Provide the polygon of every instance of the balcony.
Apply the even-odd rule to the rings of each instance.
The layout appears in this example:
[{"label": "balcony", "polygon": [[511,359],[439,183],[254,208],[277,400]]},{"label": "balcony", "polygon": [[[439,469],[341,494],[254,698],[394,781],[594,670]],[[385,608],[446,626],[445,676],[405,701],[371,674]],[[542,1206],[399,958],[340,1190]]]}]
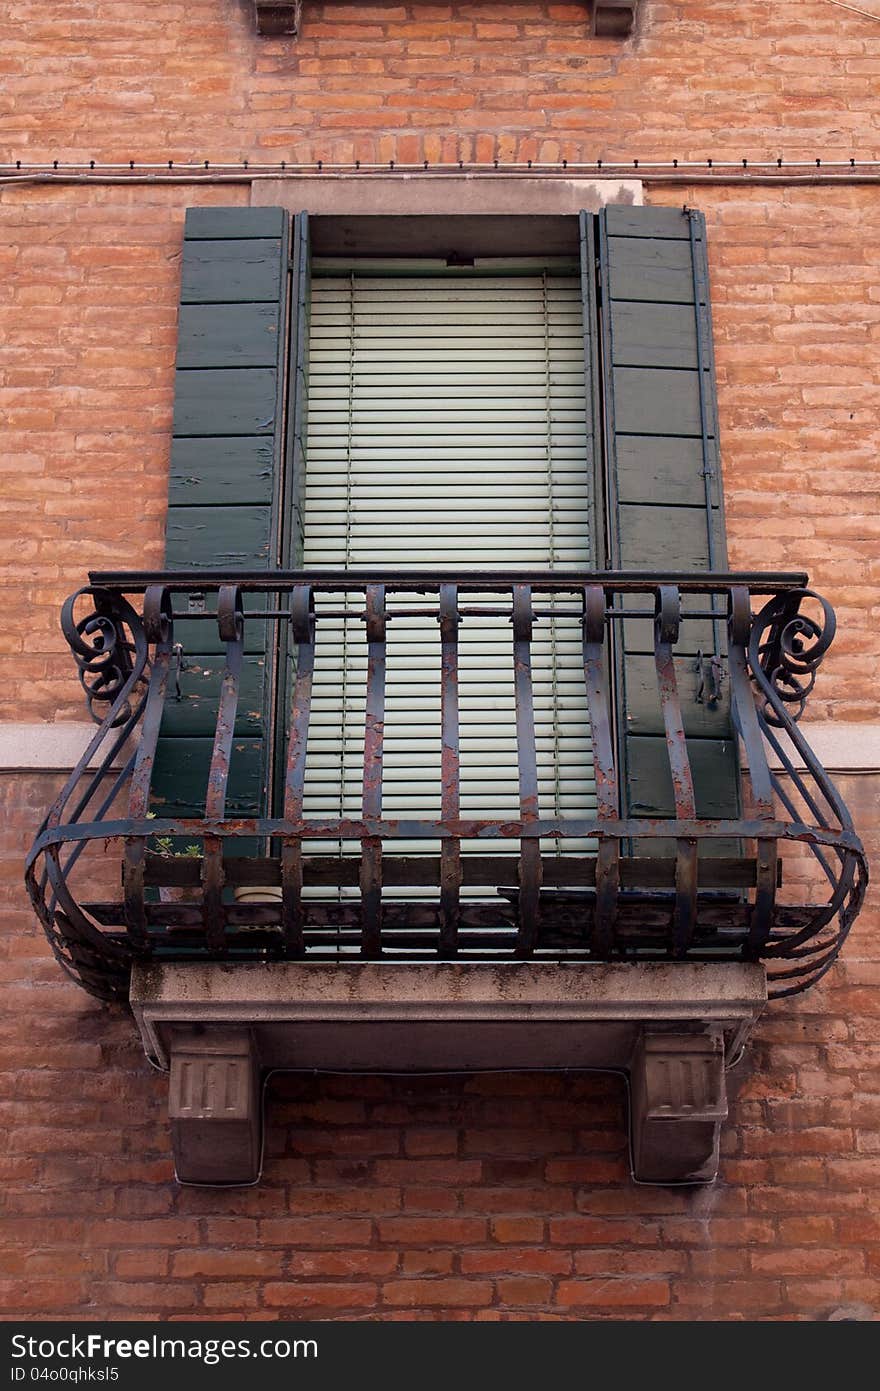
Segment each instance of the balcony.
[{"label": "balcony", "polygon": [[[439,1056],[473,1066],[496,1052],[472,1049],[475,1021],[503,1026],[508,1065],[609,1065],[604,1043],[590,1052],[588,1022],[606,1043],[622,1020],[639,1025],[619,1046],[639,1058],[642,1174],[705,1177],[724,1107],[720,1063],[761,1009],[765,974],[771,999],[804,990],[831,967],[861,906],[868,876],[864,853],[845,806],[796,724],[834,634],[834,614],[800,574],[476,573],[301,572],[98,574],[64,605],[62,623],[98,730],[41,826],[25,871],[30,897],[60,964],[83,988],[106,1000],[132,1001],[150,1054],[174,1069],[174,1048],[192,1064],[193,1026],[208,1020],[225,1029],[226,1065],[253,1079],[255,1020],[273,1023],[260,1045],[260,1065],[290,1063],[277,1030],[285,1020],[383,1019],[387,1040],[425,1062],[433,1045],[412,1032],[413,1018],[437,1025]],[[477,817],[462,810],[460,643],[468,628],[490,619],[509,633],[516,804],[510,814]],[[437,637],[437,785],[426,814],[384,815],[389,632],[415,618]],[[551,623],[577,641],[596,790],[591,814],[548,815],[543,807],[536,749],[534,643]],[[342,620],[357,629],[363,680],[358,815],[309,815],[307,774],[321,638]],[[221,652],[213,735],[198,815],[170,817],[151,793],[164,711],[179,697],[182,625],[209,624]],[[245,653],[256,624],[291,675],[272,758],[279,793],[250,815],[228,805]],[[653,678],[670,808],[661,816],[627,812],[625,713],[619,711],[622,633],[636,621],[651,635]],[[695,700],[730,711],[739,814],[721,819],[699,814],[688,708]],[[697,1039],[705,1096],[651,1102],[652,1050],[692,1053]],[[647,1120],[711,1131],[708,1156],[665,1165],[644,1151]],[[309,1046],[299,1037],[297,1058],[339,1060],[333,1024]],[[254,1090],[244,1120],[242,1173],[254,1171]],[[547,1041],[562,1016],[580,1030],[574,1055]],[[388,1056],[364,1035],[354,1066],[377,1066]],[[679,656],[696,649],[698,629],[716,634],[713,658]],[[389,1024],[389,996],[409,1011],[403,1036]],[[545,1029],[544,1042],[518,1047],[532,1020]],[[178,1096],[180,1134],[196,1118]],[[428,980],[440,981],[444,1002],[423,992]],[[321,983],[307,1013],[293,1005]],[[217,966],[229,991],[218,1006]],[[660,1020],[660,1045],[644,1021]],[[204,1177],[204,1145],[192,1171]]]}]

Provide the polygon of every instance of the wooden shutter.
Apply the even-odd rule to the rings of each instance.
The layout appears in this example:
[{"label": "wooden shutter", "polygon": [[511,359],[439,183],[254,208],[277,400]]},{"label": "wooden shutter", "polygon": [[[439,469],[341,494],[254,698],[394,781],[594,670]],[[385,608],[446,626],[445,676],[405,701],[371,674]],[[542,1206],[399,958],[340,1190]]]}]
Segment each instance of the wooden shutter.
[{"label": "wooden shutter", "polygon": [[[614,568],[657,571],[694,571],[727,568],[718,445],[717,414],[704,219],[700,213],[680,209],[609,207],[600,216],[600,278],[602,308],[609,561]],[[684,623],[675,658],[699,815],[709,817],[738,816],[739,798],[736,743],[731,727],[728,683],[723,682],[721,698],[714,706],[697,696],[712,657],[724,654],[724,614],[717,621]],[[626,622],[617,666],[621,702],[621,746],[627,812],[632,815],[672,816],[673,796],[653,659],[653,634],[650,619]],[[717,841],[714,853],[731,851]]]},{"label": "wooden shutter", "polygon": [[[187,211],[183,249],[172,450],[165,562],[168,569],[258,569],[279,564],[281,470],[284,448],[284,390],[289,290],[288,213],[276,208],[196,208]],[[184,620],[175,626],[175,637],[183,644],[179,700],[167,700],[153,782],[156,804],[175,816],[202,814],[223,660],[215,623]],[[230,814],[258,814],[265,810],[272,742],[271,729],[273,656],[264,624],[248,625],[246,653],[226,804]]]}]

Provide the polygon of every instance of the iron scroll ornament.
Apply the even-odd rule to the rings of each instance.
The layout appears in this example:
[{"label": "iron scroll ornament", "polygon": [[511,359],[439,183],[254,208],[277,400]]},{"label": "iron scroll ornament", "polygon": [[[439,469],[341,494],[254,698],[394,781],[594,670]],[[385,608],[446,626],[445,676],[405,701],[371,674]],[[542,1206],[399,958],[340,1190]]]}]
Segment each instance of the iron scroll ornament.
[{"label": "iron scroll ornament", "polygon": [[[753,622],[749,646],[749,661],[753,673],[762,672],[778,700],[788,707],[793,720],[798,722],[805,709],[807,699],[813,689],[818,669],[835,636],[837,619],[830,603],[812,590],[802,589],[774,596],[760,611]],[[765,695],[760,713],[768,725],[781,729],[785,723]],[[804,600],[813,600],[822,610],[821,621],[799,611]]]},{"label": "iron scroll ornament", "polygon": [[[136,668],[144,680],[147,675],[147,652],[144,630],[140,616],[124,598],[100,587],[84,587],[68,598],[62,608],[60,626],[74,657],[90,716],[95,723],[102,724],[107,712],[130,682]],[[131,703],[126,699],[115,715],[111,727],[124,724],[131,714]],[[75,615],[77,601],[87,595],[93,602],[93,611],[78,619]]]}]

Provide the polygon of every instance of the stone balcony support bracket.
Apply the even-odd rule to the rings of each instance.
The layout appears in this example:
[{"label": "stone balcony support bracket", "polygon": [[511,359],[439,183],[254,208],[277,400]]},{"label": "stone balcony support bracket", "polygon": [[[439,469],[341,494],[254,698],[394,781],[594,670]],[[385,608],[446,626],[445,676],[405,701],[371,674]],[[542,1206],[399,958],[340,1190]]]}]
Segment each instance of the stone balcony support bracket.
[{"label": "stone balcony support bracket", "polygon": [[269,37],[295,36],[299,33],[301,22],[302,0],[293,0],[293,3],[285,3],[281,0],[254,0],[255,19],[258,34]]},{"label": "stone balcony support bracket", "polygon": [[176,1027],[170,1033],[169,1117],[177,1180],[190,1183],[253,1183],[259,1176],[262,1145],[261,1090],[260,1066],[253,1033],[249,1028],[199,1025]]},{"label": "stone balcony support bracket", "polygon": [[725,1078],[725,1043],[722,1029],[715,1027],[689,1032],[646,1026],[639,1037],[630,1066],[630,1125],[634,1176],[642,1182],[661,1184],[685,1181],[697,1183],[711,1182],[717,1176],[721,1127],[728,1114]]},{"label": "stone balcony support bracket", "polygon": [[591,36],[626,39],[633,33],[639,9],[639,0],[593,0],[590,28]]},{"label": "stone balcony support bracket", "polygon": [[260,1078],[273,1069],[363,1072],[566,1069],[619,1071],[629,1076],[633,1177],[646,1183],[709,1182],[716,1173],[720,1128],[726,1113],[724,1061],[739,1053],[766,1000],[766,976],[761,964],[703,963],[504,963],[335,964],[279,962],[268,964],[157,964],[135,966],[130,1000],[148,1057],[170,1072],[170,1113],[177,1177],[186,1182],[250,1183],[258,1177],[261,1136]]}]

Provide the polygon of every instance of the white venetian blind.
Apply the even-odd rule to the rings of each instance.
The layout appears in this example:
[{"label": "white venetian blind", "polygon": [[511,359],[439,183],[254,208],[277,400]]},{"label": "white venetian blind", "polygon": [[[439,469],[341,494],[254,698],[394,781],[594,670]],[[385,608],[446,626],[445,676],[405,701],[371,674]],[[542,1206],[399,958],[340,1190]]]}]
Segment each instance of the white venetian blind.
[{"label": "white venetian blind", "polygon": [[[482,268],[453,271],[432,262],[389,274],[371,266],[326,274],[318,264],[312,284],[304,524],[304,566],[442,571],[556,569],[591,566],[590,487],[580,283],[571,269],[520,267],[518,273],[485,273]],[[511,624],[501,617],[464,619],[460,631],[462,816],[517,818],[518,796]],[[428,614],[389,622],[383,815],[434,818],[440,813],[439,623]],[[363,622],[339,619],[320,623],[307,781],[306,814],[360,816],[366,658]],[[562,617],[536,624],[533,661],[541,814],[549,816],[588,816],[596,806],[578,624]],[[389,609],[414,606],[412,596],[390,600]],[[497,854],[505,845],[483,842],[479,848]],[[398,847],[436,852],[436,843]]]}]

